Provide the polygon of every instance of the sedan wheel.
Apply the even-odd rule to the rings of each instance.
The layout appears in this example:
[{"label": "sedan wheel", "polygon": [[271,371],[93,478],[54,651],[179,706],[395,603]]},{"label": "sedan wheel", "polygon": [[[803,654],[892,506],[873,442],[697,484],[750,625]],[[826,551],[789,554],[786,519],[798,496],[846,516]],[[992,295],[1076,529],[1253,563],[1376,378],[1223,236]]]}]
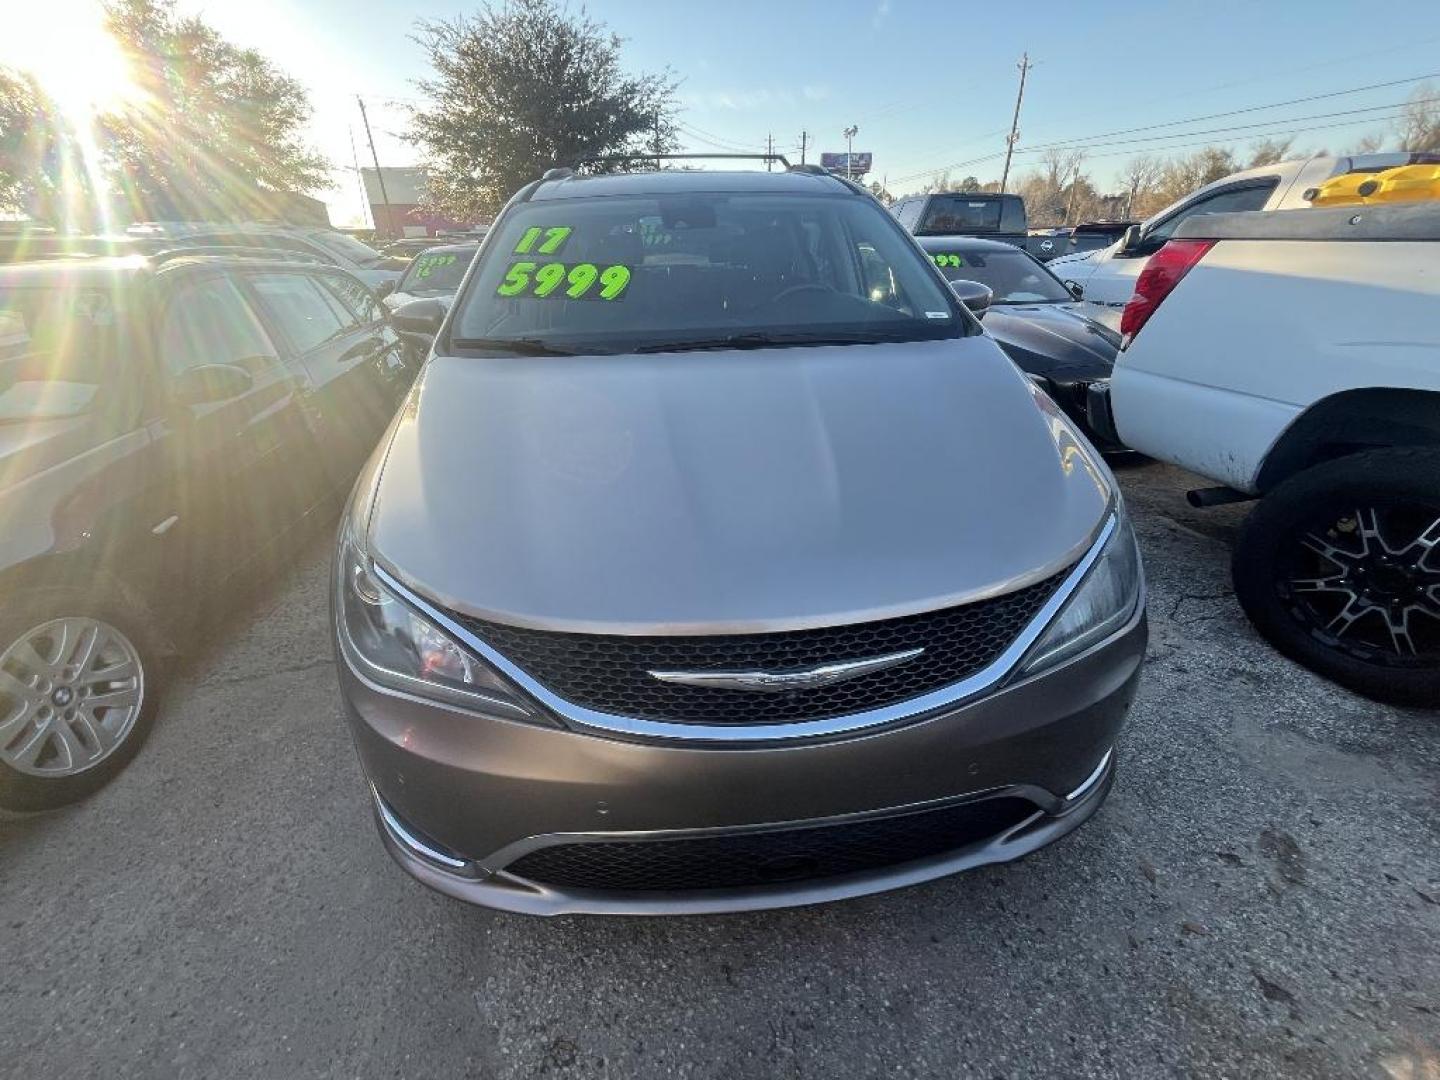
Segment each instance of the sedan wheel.
[{"label": "sedan wheel", "polygon": [[145,674],[138,650],[123,633],[106,623],[91,618],[73,617],[50,620],[25,632],[0,654],[0,762],[17,772],[34,777],[57,779],[74,776],[98,766],[115,752],[132,733],[144,706]]}]

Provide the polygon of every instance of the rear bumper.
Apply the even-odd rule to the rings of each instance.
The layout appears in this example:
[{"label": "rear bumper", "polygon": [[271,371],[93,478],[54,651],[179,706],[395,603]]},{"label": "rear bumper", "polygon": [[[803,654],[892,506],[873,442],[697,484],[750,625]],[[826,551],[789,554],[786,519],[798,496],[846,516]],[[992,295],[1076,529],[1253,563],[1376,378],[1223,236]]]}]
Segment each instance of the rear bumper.
[{"label": "rear bumper", "polygon": [[[1096,810],[1110,784],[1110,751],[1135,690],[1147,635],[1143,608],[1120,633],[1063,665],[921,720],[831,740],[735,747],[631,741],[487,718],[385,691],[340,662],[342,692],[362,764],[376,792],[382,838],[401,866],[427,885],[465,901],[527,913],[601,912],[634,914],[731,911],[805,904],[888,889],[1027,854],[1071,831]],[[726,890],[584,890],[525,881],[506,869],[529,852],[556,845],[618,840],[657,841],[833,825],[981,799],[1012,796],[1028,800],[1036,809],[1024,821],[932,857],[858,873]],[[426,845],[454,865],[419,853]]]}]

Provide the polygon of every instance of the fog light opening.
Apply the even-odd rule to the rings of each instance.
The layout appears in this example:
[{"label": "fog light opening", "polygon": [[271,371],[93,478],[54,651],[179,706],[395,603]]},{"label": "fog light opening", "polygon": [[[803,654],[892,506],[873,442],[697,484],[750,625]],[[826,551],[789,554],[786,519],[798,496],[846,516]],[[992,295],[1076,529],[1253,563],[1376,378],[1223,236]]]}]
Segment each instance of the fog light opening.
[{"label": "fog light opening", "polygon": [[457,871],[463,871],[469,869],[470,863],[442,851],[420,839],[400,821],[378,793],[372,788],[372,793],[384,825],[393,838],[419,856],[446,868]]},{"label": "fog light opening", "polygon": [[1094,788],[1104,777],[1113,757],[1113,748],[1107,750],[1094,770],[1080,786],[1065,796],[1065,802],[1070,803],[1082,798]]}]

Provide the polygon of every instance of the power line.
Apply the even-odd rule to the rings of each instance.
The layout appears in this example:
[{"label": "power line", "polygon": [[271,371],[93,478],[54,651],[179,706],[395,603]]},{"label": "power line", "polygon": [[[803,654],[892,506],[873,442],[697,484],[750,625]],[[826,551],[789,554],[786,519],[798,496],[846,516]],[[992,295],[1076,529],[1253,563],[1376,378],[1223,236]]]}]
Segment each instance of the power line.
[{"label": "power line", "polygon": [[687,121],[676,121],[676,126],[694,137],[718,146],[724,144],[734,145],[747,149],[759,149],[764,143],[748,143],[715,134],[699,127]]},{"label": "power line", "polygon": [[1086,142],[1113,136],[1153,130],[1209,120],[1251,113],[1374,90],[1416,83],[1440,76],[1440,71],[1418,76],[1314,95],[1267,104],[1126,129],[1122,129],[1048,143],[1026,148],[1026,151],[1063,147],[1073,143]]},{"label": "power line", "polygon": [[[1084,149],[1091,146],[1110,146],[1118,143],[1099,143],[1094,140],[1198,122],[1205,120],[1245,114],[1311,101],[1328,99],[1372,90],[1416,83],[1440,76],[1439,72],[1424,75],[1313,95],[1281,102],[1126,129],[1120,129],[1085,137],[1019,148],[1015,153],[1030,154],[1052,149]],[[1321,114],[1317,117],[1300,117],[1213,129],[1214,134],[1301,122],[1325,116],[1350,115],[1361,112],[1405,107],[1396,104],[1330,114]],[[955,169],[999,159],[1003,155],[999,152],[916,172],[897,179],[897,184]],[[1203,132],[1188,131],[1166,136],[1151,136],[1152,139],[1181,138]],[[1156,143],[1152,149],[1174,149]],[[1148,148],[1136,148],[1128,152],[1139,153]],[[1395,119],[1391,117],[1375,116],[1374,120]],[[1123,142],[1146,142],[1150,140],[1123,140]],[[1323,126],[1304,130],[1324,130]]]},{"label": "power line", "polygon": [[[1390,112],[1397,109],[1403,111],[1411,105],[1440,102],[1440,96],[1417,99],[1413,102],[1397,103],[1295,117],[1210,129],[1193,130],[1164,135],[1153,135],[1135,139],[1126,139],[1108,142],[1079,143],[1064,145],[1044,145],[1022,148],[1016,153],[1031,154],[1053,149],[1065,150],[1069,149],[1084,150],[1140,143],[1152,144],[1163,149],[1164,143],[1154,143],[1154,140],[1181,138],[1203,135],[1223,135],[1269,127],[1286,127],[1292,124],[1324,119],[1358,115],[1364,113]],[[1266,132],[1256,132],[1254,137],[1263,137]],[[1371,119],[1390,119],[1394,117],[1374,117]]]}]

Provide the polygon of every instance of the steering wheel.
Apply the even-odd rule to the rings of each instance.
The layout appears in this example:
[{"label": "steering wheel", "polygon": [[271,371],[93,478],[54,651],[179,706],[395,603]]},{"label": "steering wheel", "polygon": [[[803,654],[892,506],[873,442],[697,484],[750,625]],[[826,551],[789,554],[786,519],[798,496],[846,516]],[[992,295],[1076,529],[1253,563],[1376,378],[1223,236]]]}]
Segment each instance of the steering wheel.
[{"label": "steering wheel", "polygon": [[802,283],[784,289],[770,298],[765,302],[766,306],[772,305],[799,294],[807,292],[812,292],[832,295],[837,291],[825,285],[813,283]]}]

